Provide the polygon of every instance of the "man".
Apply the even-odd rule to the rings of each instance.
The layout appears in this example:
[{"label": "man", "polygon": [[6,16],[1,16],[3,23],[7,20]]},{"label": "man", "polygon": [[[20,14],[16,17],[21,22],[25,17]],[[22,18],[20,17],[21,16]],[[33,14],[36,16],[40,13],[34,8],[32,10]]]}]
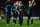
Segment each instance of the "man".
[{"label": "man", "polygon": [[[30,17],[32,17],[31,22],[32,26],[33,24],[33,6],[35,5],[34,0],[32,0],[32,3],[31,0],[29,1],[28,10],[28,24],[29,26],[29,21]],[[34,3],[34,4],[33,5],[33,3]]]},{"label": "man", "polygon": [[12,7],[12,11],[14,11],[10,13],[12,14],[14,18],[13,19],[13,24],[16,25],[18,25],[16,23],[17,15],[18,17],[18,12],[16,11],[18,6],[18,1],[16,1]]},{"label": "man", "polygon": [[9,24],[10,19],[11,9],[11,5],[10,0],[5,3],[6,5],[5,9],[6,9],[7,21],[7,27]]},{"label": "man", "polygon": [[22,3],[22,1],[19,1],[19,5],[17,9],[18,9],[17,12],[18,10],[19,18],[19,25],[21,26],[23,22],[23,14],[25,10],[25,7]]}]

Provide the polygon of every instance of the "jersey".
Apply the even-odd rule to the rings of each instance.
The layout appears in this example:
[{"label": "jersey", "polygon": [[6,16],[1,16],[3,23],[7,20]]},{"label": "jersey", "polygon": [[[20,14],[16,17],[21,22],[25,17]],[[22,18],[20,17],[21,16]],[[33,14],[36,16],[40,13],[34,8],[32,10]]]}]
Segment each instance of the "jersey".
[{"label": "jersey", "polygon": [[12,10],[13,14],[17,14],[17,11],[16,10],[18,6],[17,5],[13,5],[12,8]]},{"label": "jersey", "polygon": [[34,6],[30,7],[30,5],[28,5],[28,16],[31,15],[29,16],[33,16],[33,10],[32,7]]},{"label": "jersey", "polygon": [[18,6],[18,9],[20,14],[24,13],[25,9],[25,6],[23,4],[20,6]]},{"label": "jersey", "polygon": [[11,12],[11,4],[12,3],[8,2],[6,4],[6,12],[10,14]]}]

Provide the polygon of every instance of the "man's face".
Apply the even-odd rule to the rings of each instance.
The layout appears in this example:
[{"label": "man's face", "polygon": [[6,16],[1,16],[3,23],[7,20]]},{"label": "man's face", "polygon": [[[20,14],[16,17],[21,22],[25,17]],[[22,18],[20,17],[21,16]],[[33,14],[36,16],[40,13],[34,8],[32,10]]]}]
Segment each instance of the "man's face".
[{"label": "man's face", "polygon": [[20,1],[20,4],[22,4],[22,1]]},{"label": "man's face", "polygon": [[17,0],[16,3],[17,6],[19,4]]},{"label": "man's face", "polygon": [[29,1],[29,4],[31,4],[31,1]]}]

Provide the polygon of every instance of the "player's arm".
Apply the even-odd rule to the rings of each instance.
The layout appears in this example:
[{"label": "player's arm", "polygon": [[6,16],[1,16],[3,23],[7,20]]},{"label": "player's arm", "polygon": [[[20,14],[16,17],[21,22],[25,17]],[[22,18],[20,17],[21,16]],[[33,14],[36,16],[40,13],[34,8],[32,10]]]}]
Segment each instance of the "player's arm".
[{"label": "player's arm", "polygon": [[11,15],[13,15],[13,11],[11,6]]},{"label": "player's arm", "polygon": [[37,4],[34,2],[33,6],[35,6]]},{"label": "player's arm", "polygon": [[13,15],[12,11],[11,14],[12,15]]},{"label": "player's arm", "polygon": [[33,6],[37,5],[36,4],[34,0],[31,1],[34,3]]},{"label": "player's arm", "polygon": [[18,13],[19,15],[19,5],[16,10]]},{"label": "player's arm", "polygon": [[7,3],[5,3],[5,6],[6,14],[7,16]]},{"label": "player's arm", "polygon": [[30,0],[29,3],[29,7],[32,7],[34,0],[31,2]]},{"label": "player's arm", "polygon": [[5,4],[8,2],[7,0]]},{"label": "player's arm", "polygon": [[19,15],[19,12],[20,11],[16,10],[18,13]]},{"label": "player's arm", "polygon": [[32,4],[30,0],[29,3],[29,7],[32,7]]},{"label": "player's arm", "polygon": [[25,10],[27,14],[27,9],[25,9]]},{"label": "player's arm", "polygon": [[27,10],[25,6],[23,4],[24,8],[24,12],[25,10],[27,14]]}]

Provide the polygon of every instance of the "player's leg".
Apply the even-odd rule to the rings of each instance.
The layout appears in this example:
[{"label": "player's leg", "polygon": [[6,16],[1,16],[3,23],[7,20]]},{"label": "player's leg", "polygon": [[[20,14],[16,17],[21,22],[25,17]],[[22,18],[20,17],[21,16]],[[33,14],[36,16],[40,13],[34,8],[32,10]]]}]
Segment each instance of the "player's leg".
[{"label": "player's leg", "polygon": [[30,13],[28,16],[27,26],[28,25],[29,27],[29,22],[31,15]]},{"label": "player's leg", "polygon": [[16,18],[14,16],[13,21],[13,23],[16,24]]},{"label": "player's leg", "polygon": [[19,23],[21,26],[21,15],[19,15]]},{"label": "player's leg", "polygon": [[31,11],[31,17],[32,15],[31,23],[33,26],[33,11]]},{"label": "player's leg", "polygon": [[10,17],[11,12],[10,9],[11,11],[11,6],[8,6],[7,9],[8,10],[7,13],[7,25],[9,25]]},{"label": "player's leg", "polygon": [[14,21],[15,21],[13,17],[13,24],[15,24]]},{"label": "player's leg", "polygon": [[14,22],[16,26],[17,24],[16,25],[17,14],[14,14],[13,22]]},{"label": "player's leg", "polygon": [[14,16],[13,21],[14,26],[16,23],[16,18]]},{"label": "player's leg", "polygon": [[28,17],[27,25],[29,25],[29,18],[31,17]]},{"label": "player's leg", "polygon": [[14,21],[16,25],[17,14],[16,13],[14,19],[16,20]]},{"label": "player's leg", "polygon": [[23,22],[23,13],[21,16],[21,26]]},{"label": "player's leg", "polygon": [[21,16],[19,14],[19,26],[20,24],[20,20]]},{"label": "player's leg", "polygon": [[10,14],[7,14],[7,25],[9,25],[10,18]]},{"label": "player's leg", "polygon": [[33,26],[33,18],[32,16],[31,23]]},{"label": "player's leg", "polygon": [[23,15],[19,15],[19,24],[22,25],[23,21]]},{"label": "player's leg", "polygon": [[14,13],[13,16],[13,24],[15,24],[14,21],[15,21],[14,17]]}]

